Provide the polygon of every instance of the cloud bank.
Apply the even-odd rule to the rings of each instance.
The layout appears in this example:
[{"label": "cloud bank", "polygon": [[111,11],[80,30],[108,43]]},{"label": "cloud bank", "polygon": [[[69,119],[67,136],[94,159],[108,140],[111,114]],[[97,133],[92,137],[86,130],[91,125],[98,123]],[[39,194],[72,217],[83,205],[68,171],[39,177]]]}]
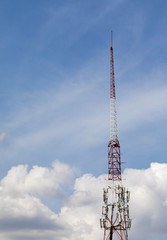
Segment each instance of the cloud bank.
[{"label": "cloud bank", "polygon": [[[0,238],[4,240],[26,239],[37,240],[35,239],[52,240],[79,240],[77,239],[85,240],[89,238],[95,240],[99,240],[103,238],[103,232],[100,228],[99,223],[99,219],[101,215],[102,197],[102,189],[107,185],[106,176],[102,175],[97,178],[90,174],[86,174],[76,178],[76,169],[58,161],[54,161],[51,168],[36,166],[29,170],[27,165],[20,165],[11,168],[6,176],[1,180],[0,185]],[[141,170],[131,169],[126,169],[123,174],[126,179],[125,183],[131,192],[130,213],[133,220],[132,224],[132,228],[129,234],[129,240],[136,239],[150,239],[157,234],[163,234],[163,237],[167,236],[166,224],[167,220],[167,190],[166,186],[167,178],[167,164],[152,163],[150,168]],[[48,204],[42,200],[45,196],[53,201],[59,198],[62,202],[62,206],[56,212],[52,210]],[[68,192],[70,188],[73,192]]]}]

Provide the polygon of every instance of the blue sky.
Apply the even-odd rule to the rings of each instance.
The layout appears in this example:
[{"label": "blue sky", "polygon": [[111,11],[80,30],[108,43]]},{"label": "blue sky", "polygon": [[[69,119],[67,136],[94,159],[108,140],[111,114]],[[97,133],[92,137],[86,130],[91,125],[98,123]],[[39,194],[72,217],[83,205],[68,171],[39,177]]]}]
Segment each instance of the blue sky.
[{"label": "blue sky", "polygon": [[[164,27],[166,23],[165,1],[132,1],[120,1],[116,3],[109,1],[42,1],[30,2],[18,1],[14,3],[10,1],[1,1],[1,8],[1,126],[1,131],[7,133],[1,149],[3,171],[18,163],[28,163],[33,164],[42,162],[44,165],[57,158],[80,167],[83,172],[91,172],[96,175],[105,172],[106,148],[109,136],[109,61],[110,31],[114,31],[114,51],[118,117],[118,127],[123,159],[128,163],[128,167],[148,167],[151,161],[164,161],[166,133],[165,135],[166,105],[161,98],[161,90],[166,88],[165,69],[166,59],[166,33]],[[62,137],[57,137],[50,133],[44,136],[50,125],[55,129],[62,129]],[[139,123],[136,123],[137,119],[129,119],[134,107],[139,113]],[[142,104],[148,93],[151,99],[146,99],[148,107],[142,109]],[[72,133],[66,137],[64,132],[65,128]],[[31,137],[37,139],[31,148]],[[134,101],[134,106],[128,106],[128,101]],[[39,133],[45,141],[37,140]],[[97,125],[92,123],[94,117],[98,122]],[[87,138],[91,139],[91,143],[87,144]],[[153,106],[151,111],[148,104],[157,106]],[[19,146],[18,140],[25,146]],[[76,129],[72,122],[76,121]],[[95,128],[89,131],[93,124]],[[156,101],[156,94],[160,95]],[[84,123],[79,122],[81,117]],[[79,133],[85,132],[85,136]],[[123,123],[125,117],[127,122]],[[101,120],[97,119],[101,115]]]},{"label": "blue sky", "polygon": [[[166,130],[167,108],[167,65],[167,50],[166,46],[167,38],[166,28],[167,20],[166,12],[167,4],[164,0],[141,1],[133,0],[102,1],[98,0],[72,1],[63,0],[17,1],[6,0],[0,2],[0,27],[1,31],[0,48],[0,141],[1,168],[0,176],[3,180],[14,166],[25,166],[30,170],[36,165],[42,168],[52,169],[53,162],[57,160],[73,169],[77,168],[74,179],[85,174],[89,173],[96,177],[107,172],[107,146],[109,138],[109,87],[110,37],[111,30],[113,30],[113,38],[116,88],[118,123],[118,133],[121,146],[122,161],[127,163],[122,168],[143,169],[149,169],[152,162],[166,163],[166,147],[167,137]],[[45,194],[40,196],[40,200],[52,209],[57,209],[61,201],[53,207],[54,198],[48,199]],[[75,189],[64,186],[67,196]],[[32,237],[26,239],[36,239]]]}]

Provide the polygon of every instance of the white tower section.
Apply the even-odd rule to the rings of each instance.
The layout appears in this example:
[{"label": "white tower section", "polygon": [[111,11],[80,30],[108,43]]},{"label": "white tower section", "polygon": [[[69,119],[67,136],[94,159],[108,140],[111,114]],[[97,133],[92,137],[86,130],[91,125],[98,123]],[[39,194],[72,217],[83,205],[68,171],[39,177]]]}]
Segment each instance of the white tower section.
[{"label": "white tower section", "polygon": [[110,139],[112,140],[116,139],[118,135],[117,128],[117,120],[116,105],[116,99],[114,98],[110,98]]}]

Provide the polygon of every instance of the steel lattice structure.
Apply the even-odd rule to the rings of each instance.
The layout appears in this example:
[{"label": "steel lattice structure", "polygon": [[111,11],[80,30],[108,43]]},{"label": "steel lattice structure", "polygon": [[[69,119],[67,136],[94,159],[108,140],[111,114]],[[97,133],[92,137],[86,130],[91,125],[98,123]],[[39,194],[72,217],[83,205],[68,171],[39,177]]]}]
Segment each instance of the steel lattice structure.
[{"label": "steel lattice structure", "polygon": [[121,165],[121,161],[120,146],[117,133],[117,125],[116,102],[115,86],[114,69],[114,61],[113,54],[112,37],[111,35],[110,62],[110,139],[108,145],[108,187],[105,189],[103,189],[103,200],[104,204],[102,207],[102,217],[100,220],[100,224],[101,228],[104,228],[104,240],[128,240],[128,230],[131,226],[131,220],[129,216],[129,208],[130,192],[122,186]]}]

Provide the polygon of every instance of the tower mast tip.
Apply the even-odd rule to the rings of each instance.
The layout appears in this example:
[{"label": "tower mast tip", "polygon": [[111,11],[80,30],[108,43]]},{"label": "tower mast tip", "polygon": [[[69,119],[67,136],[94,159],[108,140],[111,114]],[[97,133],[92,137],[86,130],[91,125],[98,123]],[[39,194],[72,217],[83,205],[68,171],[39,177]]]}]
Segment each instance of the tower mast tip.
[{"label": "tower mast tip", "polygon": [[113,47],[113,31],[111,31],[111,47]]}]

